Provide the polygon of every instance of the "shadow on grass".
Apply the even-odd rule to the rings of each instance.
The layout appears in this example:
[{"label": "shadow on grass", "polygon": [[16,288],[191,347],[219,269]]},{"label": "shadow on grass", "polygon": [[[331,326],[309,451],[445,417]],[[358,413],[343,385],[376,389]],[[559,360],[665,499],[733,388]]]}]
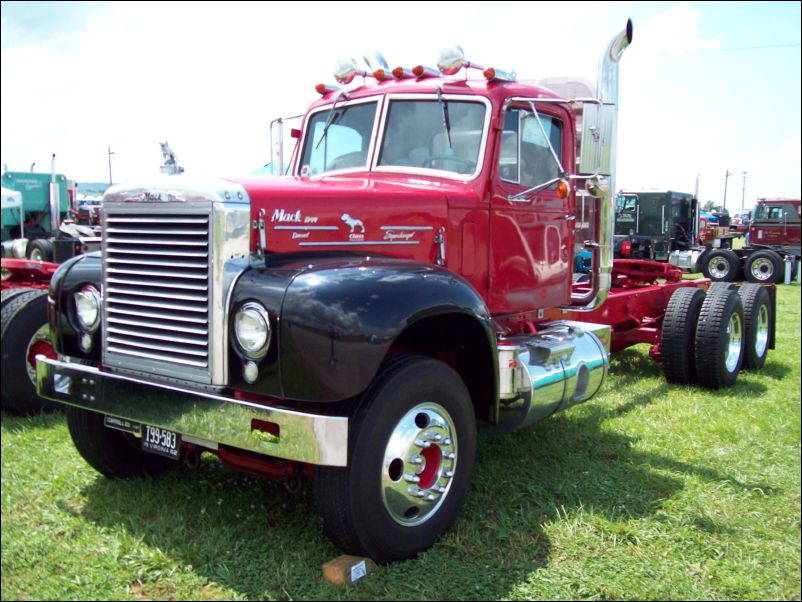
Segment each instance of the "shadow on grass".
[{"label": "shadow on grass", "polygon": [[2,427],[3,431],[12,434],[20,433],[33,428],[48,428],[65,423],[66,420],[64,411],[53,411],[34,414],[26,416],[21,416],[2,411],[1,413]]},{"label": "shadow on grass", "polygon": [[[550,523],[571,523],[581,513],[584,529],[590,520],[594,531],[629,529],[625,522],[655,515],[681,490],[689,476],[743,490],[760,488],[768,495],[778,493],[764,484],[743,482],[710,467],[681,462],[662,455],[637,449],[635,438],[609,429],[604,423],[659,400],[671,386],[661,380],[616,408],[586,405],[582,412],[556,416],[516,434],[498,438],[481,437],[469,497],[454,528],[428,551],[413,560],[390,565],[346,594],[352,599],[495,599],[509,596],[514,587],[548,565],[552,545],[547,533]],[[113,481],[99,477],[83,491],[87,501],[81,516],[109,529],[126,531],[152,548],[159,548],[180,566],[191,566],[195,573],[247,597],[265,599],[341,597],[321,577],[321,565],[340,554],[324,536],[309,499],[292,499],[281,485],[228,471],[217,460],[207,459],[196,472],[182,469],[153,480]],[[704,532],[722,532],[722,527],[702,517],[691,524]],[[631,382],[627,374],[617,382]]]}]

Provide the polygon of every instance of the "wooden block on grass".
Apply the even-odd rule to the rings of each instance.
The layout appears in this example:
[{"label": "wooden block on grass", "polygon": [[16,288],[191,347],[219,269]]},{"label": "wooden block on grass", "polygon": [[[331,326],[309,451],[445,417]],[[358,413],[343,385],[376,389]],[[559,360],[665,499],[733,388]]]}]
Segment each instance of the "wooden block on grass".
[{"label": "wooden block on grass", "polygon": [[363,557],[348,555],[342,555],[334,559],[323,564],[323,576],[331,583],[337,585],[352,584],[363,578],[368,573],[374,570],[378,567],[371,559]]}]

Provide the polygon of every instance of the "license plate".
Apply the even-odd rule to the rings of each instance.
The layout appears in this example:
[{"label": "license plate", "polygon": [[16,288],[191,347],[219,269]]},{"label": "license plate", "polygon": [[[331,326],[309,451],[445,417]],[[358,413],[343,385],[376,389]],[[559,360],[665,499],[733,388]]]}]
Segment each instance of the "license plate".
[{"label": "license plate", "polygon": [[169,430],[147,425],[142,425],[142,450],[148,452],[164,456],[175,460],[179,460],[180,450],[180,434]]}]

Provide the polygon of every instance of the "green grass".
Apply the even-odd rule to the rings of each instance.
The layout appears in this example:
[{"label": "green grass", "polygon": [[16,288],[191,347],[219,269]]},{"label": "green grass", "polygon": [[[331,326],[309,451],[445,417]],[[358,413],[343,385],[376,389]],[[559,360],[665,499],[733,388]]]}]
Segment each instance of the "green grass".
[{"label": "green grass", "polygon": [[643,346],[613,357],[612,374],[596,399],[513,435],[492,440],[482,436],[469,498],[453,530],[420,558],[381,568],[354,587],[337,588],[322,580],[321,565],[339,554],[322,533],[308,498],[294,499],[278,484],[229,472],[211,457],[196,471],[181,470],[156,480],[110,481],[94,473],[73,449],[62,414],[23,419],[2,415],[2,599],[656,599],[800,599],[800,288],[780,286],[778,343],[762,373],[742,373],[733,388],[718,392],[666,384]]}]

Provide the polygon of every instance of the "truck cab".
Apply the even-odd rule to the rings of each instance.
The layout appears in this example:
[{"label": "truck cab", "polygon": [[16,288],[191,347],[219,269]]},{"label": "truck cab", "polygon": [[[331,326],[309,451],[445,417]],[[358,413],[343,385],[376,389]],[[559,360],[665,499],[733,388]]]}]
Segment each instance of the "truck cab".
[{"label": "truck cab", "polygon": [[698,241],[699,229],[696,219],[698,208],[698,201],[690,194],[673,191],[643,191],[621,190],[616,197],[615,232],[616,257],[651,259],[662,261],[667,261],[671,252],[677,250],[687,250]]},{"label": "truck cab", "polygon": [[[633,264],[613,271],[612,244],[618,61],[633,37],[631,21],[603,51],[596,99],[585,99],[578,173],[574,103],[550,90],[516,81],[512,76],[467,61],[458,47],[442,51],[436,72],[421,66],[359,72],[353,62],[339,63],[334,77],[347,89],[322,85],[299,130],[289,176],[221,180],[176,176],[112,187],[103,198],[103,252],[65,263],[52,279],[50,326],[58,359],[37,358],[38,391],[47,398],[68,405],[68,422],[75,447],[98,472],[117,478],[160,473],[183,461],[195,466],[200,452],[214,453],[228,466],[293,483],[310,477],[325,533],[344,550],[385,562],[410,557],[429,546],[453,523],[468,491],[479,428],[491,434],[505,434],[591,398],[601,387],[609,367],[609,352],[642,342],[651,343],[654,358],[665,358],[669,380],[718,387],[732,385],[744,359],[743,306],[733,290],[704,297],[708,281],[684,281],[678,271]],[[576,240],[576,191],[581,186],[594,198],[594,240]],[[589,279],[575,282],[573,269],[577,249],[591,254]],[[765,293],[754,293],[760,316],[771,316]],[[760,359],[770,345],[769,319],[761,333]],[[690,351],[699,315],[700,357]],[[461,71],[479,68],[482,79],[468,79]],[[663,341],[660,325],[672,324],[671,335]]]},{"label": "truck cab", "polygon": [[749,244],[767,245],[781,248],[789,253],[800,256],[800,199],[759,199],[752,213],[749,228]]}]

